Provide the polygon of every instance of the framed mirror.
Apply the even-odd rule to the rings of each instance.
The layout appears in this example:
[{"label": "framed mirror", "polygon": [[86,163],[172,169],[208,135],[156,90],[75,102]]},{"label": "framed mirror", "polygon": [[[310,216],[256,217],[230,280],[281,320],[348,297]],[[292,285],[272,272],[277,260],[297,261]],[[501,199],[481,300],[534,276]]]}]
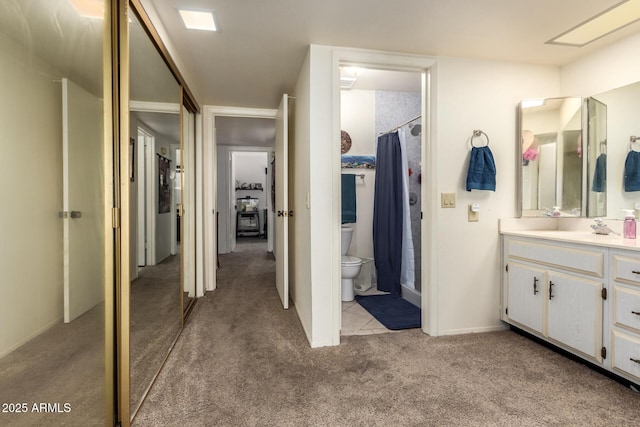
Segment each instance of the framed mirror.
[{"label": "framed mirror", "polygon": [[524,217],[555,217],[606,216],[606,150],[606,118],[606,105],[592,98],[565,97],[563,98],[535,99],[523,100],[518,107],[519,121],[519,142],[518,146],[520,169],[519,214]]}]

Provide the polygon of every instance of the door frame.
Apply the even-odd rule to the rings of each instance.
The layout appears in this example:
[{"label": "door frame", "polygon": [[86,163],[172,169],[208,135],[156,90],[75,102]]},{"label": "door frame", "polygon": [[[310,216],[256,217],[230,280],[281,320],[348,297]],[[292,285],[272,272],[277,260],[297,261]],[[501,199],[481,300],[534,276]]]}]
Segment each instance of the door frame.
[{"label": "door frame", "polygon": [[[421,107],[422,145],[423,183],[430,183],[421,187],[421,208],[423,219],[421,230],[422,252],[422,286],[421,290],[422,326],[423,332],[432,336],[438,336],[438,294],[437,279],[438,275],[437,252],[437,185],[436,145],[431,142],[435,140],[435,131],[434,127],[436,106],[435,80],[437,75],[436,58],[431,57],[356,49],[341,48],[333,50],[333,83],[333,140],[340,141],[341,110],[340,105],[340,66],[356,66],[364,68],[388,70],[417,72],[422,74]],[[336,204],[333,211],[333,225],[334,259],[332,263],[332,296],[334,303],[332,313],[332,332],[335,342],[340,343],[341,314],[340,245],[340,230],[341,226],[340,205]],[[341,176],[340,149],[339,144],[332,144],[332,188],[334,200],[340,200]]]},{"label": "door frame", "polygon": [[203,170],[204,176],[202,188],[204,219],[203,223],[204,249],[204,291],[212,291],[216,289],[217,252],[216,247],[217,238],[216,223],[216,218],[218,210],[217,201],[217,147],[215,122],[217,117],[260,118],[276,119],[277,109],[266,109],[222,106],[204,106],[203,111],[204,118],[203,123]]}]

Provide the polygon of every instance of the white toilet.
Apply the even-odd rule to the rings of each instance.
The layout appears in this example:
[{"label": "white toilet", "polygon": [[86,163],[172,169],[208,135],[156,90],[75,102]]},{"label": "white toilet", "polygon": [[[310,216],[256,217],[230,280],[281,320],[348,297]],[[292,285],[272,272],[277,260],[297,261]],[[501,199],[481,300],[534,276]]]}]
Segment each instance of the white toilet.
[{"label": "white toilet", "polygon": [[354,278],[359,274],[362,263],[362,259],[355,257],[346,255],[349,249],[351,243],[353,228],[348,226],[342,226],[341,231],[341,251],[342,255],[341,262],[342,286],[342,301],[352,301],[354,298]]}]

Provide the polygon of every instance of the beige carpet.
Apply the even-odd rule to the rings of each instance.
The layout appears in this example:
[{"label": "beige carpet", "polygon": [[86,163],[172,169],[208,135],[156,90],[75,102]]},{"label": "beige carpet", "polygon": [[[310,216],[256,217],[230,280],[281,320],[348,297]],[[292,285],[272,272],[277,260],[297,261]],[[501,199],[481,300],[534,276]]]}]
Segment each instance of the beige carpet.
[{"label": "beige carpet", "polygon": [[167,258],[155,266],[145,268],[136,280],[131,283],[130,316],[130,402],[132,412],[138,406],[165,358],[181,327],[180,282],[180,255],[175,255]]},{"label": "beige carpet", "polygon": [[605,376],[510,331],[432,338],[417,330],[377,335],[343,337],[340,347],[310,349],[294,310],[282,310],[274,285],[274,264],[261,245],[239,246],[240,252],[221,256],[217,290],[200,300],[134,423],[137,427],[166,425],[197,426],[572,426],[636,426],[640,421],[640,395]]}]

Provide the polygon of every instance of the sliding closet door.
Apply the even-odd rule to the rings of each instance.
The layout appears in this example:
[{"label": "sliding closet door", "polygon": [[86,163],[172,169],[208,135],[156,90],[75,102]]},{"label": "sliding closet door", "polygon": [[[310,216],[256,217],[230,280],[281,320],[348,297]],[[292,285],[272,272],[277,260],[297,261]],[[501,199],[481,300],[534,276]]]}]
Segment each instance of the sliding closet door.
[{"label": "sliding closet door", "polygon": [[113,305],[114,233],[111,222],[114,183],[112,165],[111,21],[109,7],[88,11],[77,2],[66,0],[14,0],[0,2],[0,128],[2,132],[5,180],[0,189],[0,400],[4,404],[0,416],[0,425],[67,425],[100,426],[113,425]]}]

